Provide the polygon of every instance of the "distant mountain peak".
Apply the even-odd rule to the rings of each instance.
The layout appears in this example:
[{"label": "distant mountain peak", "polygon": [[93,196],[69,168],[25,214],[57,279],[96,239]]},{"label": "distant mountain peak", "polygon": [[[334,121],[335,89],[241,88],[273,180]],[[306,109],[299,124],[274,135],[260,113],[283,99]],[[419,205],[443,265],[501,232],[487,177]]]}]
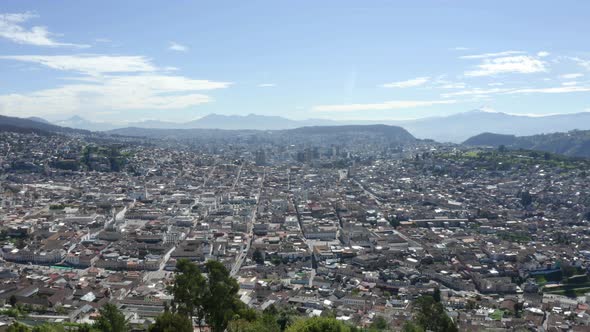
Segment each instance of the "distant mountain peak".
[{"label": "distant mountain peak", "polygon": [[500,111],[494,109],[490,107],[480,107],[482,108],[478,108],[471,111],[473,113],[490,113],[503,114],[507,114]]},{"label": "distant mountain peak", "polygon": [[50,122],[45,119],[40,117],[33,116],[31,117],[26,118],[29,120],[35,121],[40,123],[51,124],[51,122]]},{"label": "distant mountain peak", "polygon": [[73,115],[73,116],[67,119],[67,121],[77,121],[75,122],[87,121],[86,119],[78,115]]}]

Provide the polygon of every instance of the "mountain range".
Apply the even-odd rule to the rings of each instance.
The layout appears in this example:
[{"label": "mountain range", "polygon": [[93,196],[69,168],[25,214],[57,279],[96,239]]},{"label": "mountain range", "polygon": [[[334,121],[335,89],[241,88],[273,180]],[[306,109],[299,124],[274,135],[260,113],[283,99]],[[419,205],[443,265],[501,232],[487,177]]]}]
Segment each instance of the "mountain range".
[{"label": "mountain range", "polygon": [[321,119],[311,119],[298,121],[279,116],[268,116],[252,114],[243,116],[239,115],[222,115],[213,113],[198,119],[182,123],[154,120],[149,120],[137,122],[130,122],[122,124],[117,124],[105,122],[95,122],[76,116],[63,120],[55,122],[56,125],[95,131],[104,131],[128,127],[159,129],[213,129],[236,130],[274,130],[291,129],[306,126],[322,126],[338,125],[339,123],[334,121]]},{"label": "mountain range", "polygon": [[[484,132],[480,134],[478,130],[482,128],[501,128],[503,132],[516,131],[521,133],[558,130],[571,127],[586,128],[590,125],[590,113],[567,114],[558,116],[536,117],[528,117],[478,111],[474,111],[451,116],[436,118],[439,122],[432,122],[435,118],[416,120],[412,122],[413,126],[406,124],[412,131],[429,130],[424,136],[436,137],[436,133],[446,133],[455,137],[460,137],[472,132],[478,133],[461,143],[470,146],[497,147],[504,144],[507,148],[537,150],[578,157],[590,157],[590,130],[573,130],[543,134],[517,136],[512,134]],[[149,128],[129,127],[114,129],[101,133],[55,125],[41,118],[19,118],[0,115],[0,131],[35,132],[41,134],[54,133],[106,135],[112,134],[127,136],[177,139],[232,140],[237,141],[252,139],[287,140],[297,137],[304,140],[320,142],[327,139],[337,142],[354,139],[359,135],[380,136],[397,143],[413,143],[416,139],[411,130],[391,125],[351,125],[339,124],[323,126],[299,126],[291,129],[271,130],[244,129],[240,130],[199,128],[185,129]],[[264,120],[258,124],[265,129],[272,125],[290,124],[295,125],[302,122],[283,122],[282,117],[267,117],[251,115],[246,117],[234,116],[209,116],[200,121],[183,124],[187,126],[218,126],[217,121],[228,121],[226,127],[241,127],[234,121],[245,118],[253,121]],[[86,121],[82,118],[73,118],[70,124],[80,124]],[[461,136],[453,132],[461,127]],[[159,122],[152,125],[163,125]],[[431,121],[430,128],[426,125]]]},{"label": "mountain range", "polygon": [[[90,121],[78,116],[54,123],[61,126],[96,131],[105,131],[127,127],[157,129],[214,129],[237,130],[277,130],[290,129],[307,126],[325,126],[382,124],[400,126],[406,129],[417,138],[430,139],[442,142],[450,142],[459,143],[475,135],[486,132],[511,135],[532,135],[557,132],[565,132],[573,130],[590,130],[590,112],[541,116],[529,116],[479,110],[475,110],[446,116],[430,117],[413,120],[391,121],[393,120],[373,121],[337,121],[322,119],[294,120],[279,116],[268,116],[252,114],[243,116],[239,115],[230,115],[210,114],[199,119],[181,123],[153,120],[120,124]],[[44,119],[35,118],[40,122]]]},{"label": "mountain range", "polygon": [[460,143],[472,136],[487,132],[501,134],[525,136],[558,132],[565,132],[573,130],[590,130],[590,112],[541,116],[514,115],[505,113],[475,110],[442,117],[435,117],[406,121],[398,121],[392,123],[403,127],[418,138],[427,138],[442,142],[449,142]]},{"label": "mountain range", "polygon": [[86,130],[77,129],[55,125],[50,123],[44,119],[35,117],[31,118],[24,118],[12,117],[0,115],[0,130],[23,131],[28,131],[50,133],[59,133],[82,134],[89,134],[90,132]]}]

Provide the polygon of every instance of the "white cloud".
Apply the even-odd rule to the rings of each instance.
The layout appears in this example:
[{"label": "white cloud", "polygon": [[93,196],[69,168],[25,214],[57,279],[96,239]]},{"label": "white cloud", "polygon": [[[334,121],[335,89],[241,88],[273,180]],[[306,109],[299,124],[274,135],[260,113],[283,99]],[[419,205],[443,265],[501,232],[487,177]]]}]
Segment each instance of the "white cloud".
[{"label": "white cloud", "polygon": [[36,63],[57,70],[74,71],[91,75],[96,75],[106,73],[145,72],[151,72],[157,69],[146,57],[140,56],[119,56],[97,55],[57,55],[53,56],[47,55],[21,55],[17,56],[0,56],[0,59],[11,60]]},{"label": "white cloud", "polygon": [[462,82],[442,82],[438,87],[442,89],[462,89],[466,88],[466,84]]},{"label": "white cloud", "polygon": [[463,59],[482,59],[498,57],[502,57],[512,55],[520,54],[524,54],[526,52],[521,51],[517,51],[509,50],[511,51],[506,51],[494,53],[486,53],[482,54],[468,55],[461,56],[458,58]]},{"label": "white cloud", "polygon": [[79,77],[64,77],[69,81],[75,82],[60,87],[24,93],[0,95],[0,113],[16,115],[38,115],[72,113],[78,113],[86,111],[101,112],[112,110],[178,109],[213,101],[210,97],[199,92],[230,87],[231,83],[205,80],[199,80],[169,74],[172,68],[165,67],[161,69],[155,66],[146,58],[142,56],[75,55],[52,56],[27,55],[23,56],[2,56],[1,59],[36,63],[56,70],[80,73]]},{"label": "white cloud", "polygon": [[116,110],[146,110],[181,109],[213,101],[210,97],[198,92],[200,91],[225,88],[231,83],[202,80],[196,80],[180,76],[171,76],[152,74],[147,75],[96,77],[82,80],[78,83],[22,94],[12,94],[0,95],[0,113],[21,116],[76,113]]},{"label": "white cloud", "polygon": [[404,81],[394,82],[384,84],[380,85],[380,87],[389,88],[403,88],[414,87],[422,85],[428,82],[431,79],[428,77],[420,77],[416,78]]},{"label": "white cloud", "polygon": [[521,56],[513,56],[488,59],[484,59],[482,63],[478,65],[476,70],[464,72],[466,76],[476,77],[481,76],[491,76],[506,73],[533,73],[544,72],[547,70],[543,61],[531,56],[519,55]]},{"label": "white cloud", "polygon": [[22,26],[22,24],[38,16],[29,12],[24,13],[12,13],[0,14],[0,37],[5,38],[19,44],[54,47],[65,46],[78,47],[82,48],[89,47],[89,45],[66,43],[59,42],[51,38],[53,34],[48,31],[46,27],[40,26],[34,26],[28,29]]},{"label": "white cloud", "polygon": [[459,91],[446,93],[442,94],[441,96],[445,98],[448,98],[460,96],[481,96],[500,93],[508,91],[510,91],[509,89],[501,88],[491,88],[487,89],[479,88],[474,88],[472,89]]},{"label": "white cloud", "polygon": [[343,112],[364,111],[385,110],[404,109],[408,108],[425,107],[443,104],[452,104],[457,102],[454,100],[444,100],[422,101],[413,101],[388,101],[381,103],[357,104],[324,105],[319,105],[312,108],[313,111],[322,112]]},{"label": "white cloud", "polygon": [[459,47],[454,47],[453,50],[460,51],[465,51],[471,49],[467,47],[457,46]]},{"label": "white cloud", "polygon": [[579,65],[587,70],[590,70],[590,60],[587,60],[576,57],[570,57],[570,59],[574,61]]},{"label": "white cloud", "polygon": [[106,77],[104,81],[109,85],[118,86],[122,88],[129,87],[136,87],[150,90],[159,93],[166,93],[190,91],[196,91],[220,89],[229,87],[232,84],[228,82],[218,82],[206,80],[197,80],[188,78],[181,76],[177,76],[155,75],[152,74],[148,75],[126,76],[116,76]]},{"label": "white cloud", "polygon": [[558,76],[562,79],[568,80],[573,79],[579,78],[585,75],[581,73],[571,73],[569,74],[565,74]]},{"label": "white cloud", "polygon": [[579,86],[577,82],[565,82],[562,86],[545,88],[491,88],[487,89],[477,88],[441,94],[441,97],[446,98],[451,98],[465,96],[469,96],[484,97],[499,94],[519,94],[542,93],[553,94],[562,93],[585,92],[590,91],[590,86]]},{"label": "white cloud", "polygon": [[488,83],[488,86],[503,86],[504,84],[505,83],[497,82],[491,82],[493,83]]},{"label": "white cloud", "polygon": [[273,83],[262,83],[257,85],[259,87],[274,87],[277,85]]},{"label": "white cloud", "polygon": [[537,93],[541,93],[554,94],[561,93],[584,92],[590,92],[590,87],[571,85],[573,86],[565,86],[546,88],[528,88],[511,90],[506,94],[520,94]]},{"label": "white cloud", "polygon": [[537,53],[537,56],[540,57],[546,57],[550,55],[550,53],[546,51],[541,51]]},{"label": "white cloud", "polygon": [[188,51],[188,47],[184,45],[182,45],[173,41],[171,41],[169,46],[168,49],[174,51],[184,52]]}]

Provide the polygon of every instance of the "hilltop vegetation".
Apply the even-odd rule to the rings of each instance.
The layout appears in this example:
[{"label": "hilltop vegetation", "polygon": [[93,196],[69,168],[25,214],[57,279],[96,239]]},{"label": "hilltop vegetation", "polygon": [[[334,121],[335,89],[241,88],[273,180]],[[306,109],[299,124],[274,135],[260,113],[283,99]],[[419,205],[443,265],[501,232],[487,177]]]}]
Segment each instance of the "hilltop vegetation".
[{"label": "hilltop vegetation", "polygon": [[565,170],[579,170],[583,172],[590,166],[590,161],[580,158],[575,158],[547,152],[543,152],[528,150],[509,150],[501,145],[498,149],[490,150],[480,150],[458,151],[454,153],[446,153],[438,155],[441,157],[455,160],[470,164],[474,168],[492,171],[504,171],[512,169],[528,169],[532,167],[538,167],[559,168]]},{"label": "hilltop vegetation", "polygon": [[484,133],[470,138],[463,143],[464,145],[475,146],[483,146],[498,147],[502,145],[509,149],[523,149],[543,151],[575,157],[579,157],[590,158],[590,130],[576,130],[568,132],[516,137],[513,135],[505,135],[489,133]]}]

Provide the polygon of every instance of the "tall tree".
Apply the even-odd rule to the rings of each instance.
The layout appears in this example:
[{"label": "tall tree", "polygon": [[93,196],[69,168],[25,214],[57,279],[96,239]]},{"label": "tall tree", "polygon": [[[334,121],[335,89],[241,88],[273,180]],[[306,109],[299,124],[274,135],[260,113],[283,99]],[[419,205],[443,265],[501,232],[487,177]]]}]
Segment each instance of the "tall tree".
[{"label": "tall tree", "polygon": [[18,301],[15,295],[14,294],[9,297],[9,303],[13,308],[17,306],[16,305]]},{"label": "tall tree", "polygon": [[458,332],[456,325],[446,313],[442,304],[436,301],[430,296],[422,296],[415,301],[414,306],[416,323],[425,330],[429,330],[435,332]]},{"label": "tall tree", "polygon": [[256,263],[261,265],[264,264],[264,256],[262,252],[261,252],[259,248],[256,248],[254,252],[253,253],[253,259]]},{"label": "tall tree", "polygon": [[433,295],[433,298],[435,302],[441,302],[441,293],[439,288],[435,288]]},{"label": "tall tree", "polygon": [[210,260],[206,264],[208,276],[207,282],[208,286],[207,299],[204,306],[206,319],[213,332],[221,332],[225,331],[229,323],[244,305],[237,297],[239,286],[237,282],[229,273],[223,264],[217,261]]},{"label": "tall tree", "polygon": [[179,259],[176,266],[177,272],[171,291],[174,298],[174,305],[179,314],[185,315],[192,319],[193,317],[197,320],[197,325],[201,328],[201,323],[205,315],[205,310],[204,306],[205,302],[208,297],[208,291],[206,285],[206,280],[197,265],[185,259]]},{"label": "tall tree", "polygon": [[186,315],[178,313],[174,313],[169,311],[165,311],[165,312],[157,317],[155,323],[148,328],[148,332],[193,332],[193,325],[191,319]]},{"label": "tall tree", "polygon": [[373,321],[370,326],[371,329],[379,331],[386,330],[388,329],[388,324],[386,320],[381,316],[377,316]]},{"label": "tall tree", "polygon": [[285,330],[288,332],[351,332],[351,328],[343,323],[339,321],[334,318],[318,317],[313,318],[297,320],[290,326]]},{"label": "tall tree", "polygon": [[100,316],[93,327],[103,332],[126,332],[129,330],[128,323],[123,313],[118,309],[116,305],[109,303],[100,308]]},{"label": "tall tree", "polygon": [[407,321],[404,325],[402,329],[402,332],[424,332],[424,329],[415,323],[411,321]]}]

